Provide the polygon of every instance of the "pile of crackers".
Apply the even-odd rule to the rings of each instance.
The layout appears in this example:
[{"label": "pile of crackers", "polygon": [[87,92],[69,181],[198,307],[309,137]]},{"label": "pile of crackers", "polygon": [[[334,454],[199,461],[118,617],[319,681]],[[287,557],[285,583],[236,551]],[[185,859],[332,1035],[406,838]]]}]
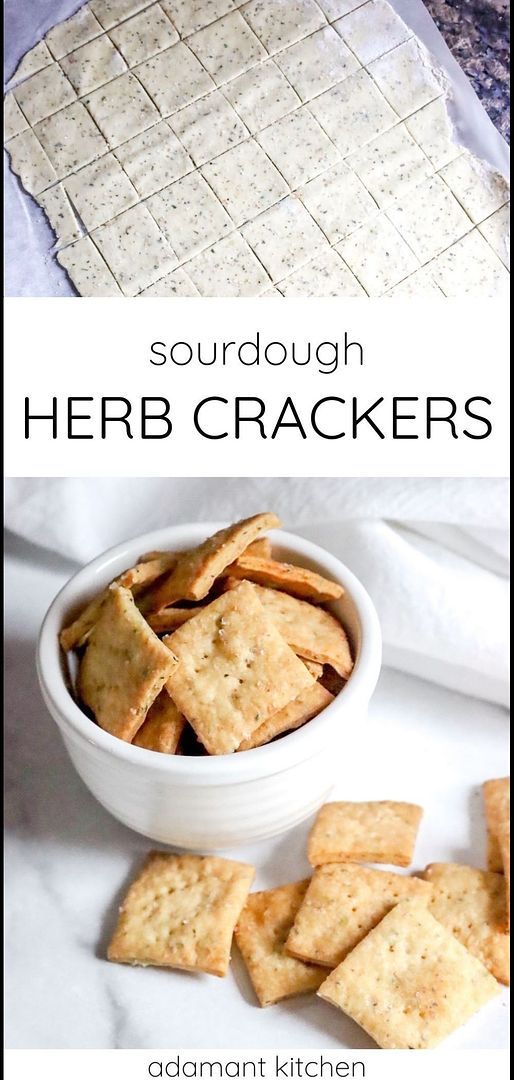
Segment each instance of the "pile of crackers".
[{"label": "pile of crackers", "polygon": [[136,965],[157,965],[223,976],[228,972],[233,935],[261,1006],[267,1006],[310,990],[351,1017],[384,1049],[428,1049],[438,1044],[499,992],[498,982],[508,983],[508,915],[510,780],[496,779],[483,784],[488,834],[489,871],[452,863],[432,863],[418,876],[408,876],[362,863],[407,867],[411,864],[422,808],[405,802],[331,802],[321,808],[310,832],[307,855],[313,870],[312,878],[249,894],[255,871],[252,866],[218,857],[151,852],[123,902],[108,953],[109,960]]},{"label": "pile of crackers", "polygon": [[303,725],[331,703],[351,674],[354,662],[344,627],[326,605],[342,597],[343,587],[311,570],[274,559],[266,532],[281,525],[274,513],[261,513],[219,531],[192,550],[181,552],[149,552],[88,603],[59,635],[64,652],[76,651],[79,661],[76,689],[79,702],[100,727],[112,735],[147,750],[170,754],[223,754],[253,749]]}]

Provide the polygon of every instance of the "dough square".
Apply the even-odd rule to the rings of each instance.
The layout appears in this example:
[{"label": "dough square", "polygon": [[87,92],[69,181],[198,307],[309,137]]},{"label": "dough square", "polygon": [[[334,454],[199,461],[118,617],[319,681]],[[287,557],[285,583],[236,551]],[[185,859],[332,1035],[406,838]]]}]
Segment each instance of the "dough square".
[{"label": "dough square", "polygon": [[504,265],[476,228],[470,233],[436,258],[431,265],[434,278],[446,297],[477,296],[494,296],[507,295],[510,287],[510,276]]},{"label": "dough square", "polygon": [[292,189],[299,187],[335,163],[339,156],[335,147],[316,120],[306,109],[300,109],[276,122],[257,136],[257,140],[273,162]]},{"label": "dough square", "polygon": [[300,201],[294,197],[287,197],[249,223],[243,229],[243,234],[275,283],[288,276],[328,248],[328,241]]},{"label": "dough square", "polygon": [[198,291],[183,268],[178,268],[145,290],[138,295],[151,297],[194,296],[199,296]]},{"label": "dough square", "polygon": [[478,224],[508,202],[509,196],[509,186],[500,174],[471,154],[466,152],[440,170],[440,174],[461,205],[474,223]]},{"label": "dough square", "polygon": [[353,274],[335,250],[329,249],[312,262],[306,265],[281,282],[278,287],[284,297],[332,297],[355,296],[365,297],[366,293]]},{"label": "dough square", "polygon": [[388,207],[387,215],[423,264],[449,247],[471,230],[471,222],[459,203],[439,176],[435,176],[410,191],[402,200],[397,200]]},{"label": "dough square", "polygon": [[252,134],[268,126],[296,108],[300,103],[300,99],[273,60],[268,60],[243,74],[223,87],[223,93],[231,102]]},{"label": "dough square", "polygon": [[347,160],[349,166],[354,170],[380,207],[384,207],[394,198],[401,197],[410,186],[419,184],[433,173],[433,168],[425,155],[402,123],[381,135],[364,148],[349,156]]},{"label": "dough square", "polygon": [[242,6],[242,11],[245,18],[269,53],[281,50],[319,29],[325,25],[325,18],[315,0],[252,0]]},{"label": "dough square", "polygon": [[498,840],[499,832],[510,823],[510,777],[497,779],[492,779],[483,783],[482,787],[487,828],[487,839],[488,843],[487,860],[488,868],[492,871],[503,872],[503,861]]},{"label": "dough square", "polygon": [[205,296],[229,297],[256,296],[267,288],[270,283],[268,276],[245,240],[237,233],[233,233],[206,249],[187,264],[187,271],[191,277],[200,295]]},{"label": "dough square", "polygon": [[432,891],[430,885],[418,879],[386,871],[345,864],[326,864],[316,869],[286,942],[286,951],[308,962],[316,963],[334,969],[398,902],[409,897],[425,898],[427,903]]},{"label": "dough square", "polygon": [[149,6],[149,0],[89,0],[89,6],[100,23],[105,30],[109,30],[118,23],[126,19],[140,11],[140,10]]},{"label": "dough square", "polygon": [[38,195],[38,202],[42,208],[56,236],[57,244],[64,245],[72,243],[83,235],[65,190],[62,184],[56,184]]},{"label": "dough square", "polygon": [[113,29],[109,32],[111,39],[117,47],[130,68],[167,49],[179,40],[179,35],[160,5],[157,3]]},{"label": "dough square", "polygon": [[29,125],[20,108],[12,92],[8,92],[4,98],[4,140],[6,141],[28,129]]},{"label": "dough square", "polygon": [[335,23],[335,28],[361,63],[366,65],[412,37],[412,32],[397,14],[386,0],[370,0]]},{"label": "dough square", "polygon": [[135,69],[139,79],[157,105],[163,116],[168,116],[215,88],[213,80],[188,46],[183,42],[178,42],[169,49],[144,62]]},{"label": "dough square", "polygon": [[206,246],[211,245],[233,228],[230,218],[204,179],[197,173],[190,173],[149,199],[148,206],[153,216],[162,230],[171,240],[180,262],[192,257]]},{"label": "dough square", "polygon": [[50,29],[45,36],[45,41],[54,58],[58,60],[95,38],[103,33],[102,27],[91,9],[89,5],[85,5],[69,18]]},{"label": "dough square", "polygon": [[437,1045],[499,992],[497,983],[484,966],[466,949],[416,900],[404,900],[393,908],[328,977],[318,991],[320,996],[338,1007],[353,1019],[384,1049],[428,1049]]},{"label": "dough square", "polygon": [[310,36],[298,42],[276,56],[276,63],[304,102],[328,89],[358,69],[359,63],[333,28],[327,25]]},{"label": "dough square", "polygon": [[180,713],[171,698],[167,690],[163,688],[151,706],[142,725],[133,740],[133,744],[142,748],[156,752],[171,754],[176,753],[186,722],[184,717]]},{"label": "dough square", "polygon": [[101,87],[84,99],[85,103],[112,149],[155,124],[160,119],[159,114],[150,98],[137,78],[129,71],[109,83]]},{"label": "dough square", "polygon": [[74,102],[58,113],[54,114],[36,125],[34,129],[35,133],[59,177],[63,177],[105,153],[108,148],[105,140],[93,121],[86,108],[79,102]]},{"label": "dough square", "polygon": [[133,296],[149,285],[158,280],[175,267],[177,261],[174,252],[158,227],[147,206],[139,204],[125,211],[110,223],[102,226],[94,232],[93,238],[125,296]]},{"label": "dough square", "polygon": [[288,187],[284,179],[258,143],[251,139],[231,149],[202,168],[203,175],[215,192],[236,225],[240,226],[271,206],[288,193]]},{"label": "dough square", "polygon": [[264,1007],[299,994],[317,990],[326,976],[325,970],[287,955],[284,949],[284,943],[307,888],[309,881],[300,881],[266,891],[251,893],[239,918],[235,932],[235,939],[242,956],[260,1005]]},{"label": "dough square", "polygon": [[430,58],[419,42],[412,38],[370,63],[368,69],[373,78],[388,101],[402,120],[442,94],[445,88],[445,83],[442,71],[436,74],[432,68]]},{"label": "dough square", "polygon": [[[297,729],[317,715],[332,702],[333,698],[332,694],[316,681],[288,704],[271,716],[262,724],[246,739],[239,745],[238,750],[240,752],[255,748],[269,742],[280,735],[290,732]],[[308,663],[304,665],[309,670]]]},{"label": "dough square", "polygon": [[90,708],[99,726],[117,737],[130,742],[141,726],[152,704],[177,666],[177,662],[172,652],[159,640],[137,608],[130,590],[113,585],[102,606],[80,664],[78,679],[78,692],[84,704]]},{"label": "dough square", "polygon": [[462,148],[454,141],[452,128],[444,97],[439,97],[408,117],[405,124],[410,133],[430,160],[436,170],[440,169],[462,153]]},{"label": "dough square", "polygon": [[108,949],[108,959],[115,962],[172,967],[190,971],[201,971],[222,977],[227,973],[234,929],[247,897],[255,872],[249,865],[213,856],[180,855],[152,852],[147,858],[142,869],[130,888],[121,907],[118,923]]},{"label": "dough square", "polygon": [[445,863],[437,863],[428,865],[422,877],[432,885],[432,894],[429,903],[429,911],[441,923],[502,983],[509,985],[509,935],[506,931],[506,885],[504,875],[459,864]]},{"label": "dough square", "polygon": [[326,863],[359,862],[382,863],[406,867],[412,862],[415,842],[422,813],[422,808],[413,803],[386,801],[373,802],[330,802],[321,807],[310,833],[308,841],[308,861],[315,867]]},{"label": "dough square", "polygon": [[40,41],[22,57],[18,65],[10,79],[9,84],[21,81],[40,71],[53,63],[53,58],[47,46],[45,41]]},{"label": "dough square", "polygon": [[138,193],[112,153],[110,153],[83,168],[65,181],[65,188],[88,232],[104,224],[138,202]]},{"label": "dough square", "polygon": [[167,123],[163,121],[118,147],[115,151],[115,155],[141,197],[145,198],[168,186],[185,175],[193,169],[193,163],[179,140]]},{"label": "dough square", "polygon": [[324,664],[330,664],[343,678],[347,678],[351,672],[353,665],[348,639],[342,626],[336,618],[327,611],[319,607],[298,599],[278,590],[255,585],[258,597],[265,609],[269,613],[283,637],[297,654],[303,658]]},{"label": "dough square", "polygon": [[273,622],[260,603],[253,585],[242,581],[237,588],[223,594],[174,632],[168,640],[179,662],[168,689],[179,710],[184,714],[209,754],[225,754],[234,752],[245,739],[270,716],[279,710],[315,681],[284,640]]},{"label": "dough square", "polygon": [[168,122],[189,153],[196,166],[200,166],[223,153],[248,137],[248,130],[232,106],[220,91],[214,91],[205,97],[187,106],[174,115]]},{"label": "dough square", "polygon": [[309,103],[310,110],[338,148],[343,157],[360,148],[396,123],[397,118],[382,94],[366,71],[360,70]]},{"label": "dough square", "polygon": [[66,271],[71,281],[79,294],[83,296],[98,297],[121,296],[121,290],[97,248],[89,237],[85,237],[57,253],[57,260]]},{"label": "dough square", "polygon": [[425,297],[435,296],[441,299],[443,295],[441,290],[436,283],[432,275],[430,264],[415,272],[391,289],[387,294],[389,296],[412,296],[420,298]]},{"label": "dough square", "polygon": [[218,86],[239,75],[262,59],[266,57],[266,52],[259,40],[245,21],[239,11],[233,11],[215,22],[193,34],[188,40],[190,47],[212,77]]},{"label": "dough square", "polygon": [[75,90],[61,68],[58,63],[53,63],[27,79],[13,91],[16,100],[26,118],[31,126],[61,110],[67,105],[76,100]]},{"label": "dough square", "polygon": [[161,4],[182,36],[186,36],[212,23],[237,7],[236,0],[161,0]]},{"label": "dough square", "polygon": [[367,292],[369,296],[380,296],[414,272],[419,268],[418,260],[399,232],[387,218],[382,215],[354,232],[337,246],[338,251]]},{"label": "dough square", "polygon": [[343,161],[309,182],[299,193],[303,203],[332,244],[339,242],[378,212],[376,204],[359,178]]},{"label": "dough square", "polygon": [[329,21],[332,22],[342,16],[364,4],[367,0],[317,0],[319,6]]},{"label": "dough square", "polygon": [[479,225],[479,231],[490,245],[503,264],[508,270],[510,263],[510,205],[506,204]]},{"label": "dough square", "polygon": [[88,94],[116,78],[127,70],[127,66],[122,56],[106,34],[84,45],[61,60],[62,67],[79,96]]}]

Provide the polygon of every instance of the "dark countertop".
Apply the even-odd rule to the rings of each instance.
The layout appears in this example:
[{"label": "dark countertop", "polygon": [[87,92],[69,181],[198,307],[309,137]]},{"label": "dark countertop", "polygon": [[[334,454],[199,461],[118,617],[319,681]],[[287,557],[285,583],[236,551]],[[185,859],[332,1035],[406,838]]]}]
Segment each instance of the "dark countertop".
[{"label": "dark countertop", "polygon": [[467,75],[494,124],[508,142],[510,138],[509,96],[509,0],[425,0],[426,5],[454,55]]}]

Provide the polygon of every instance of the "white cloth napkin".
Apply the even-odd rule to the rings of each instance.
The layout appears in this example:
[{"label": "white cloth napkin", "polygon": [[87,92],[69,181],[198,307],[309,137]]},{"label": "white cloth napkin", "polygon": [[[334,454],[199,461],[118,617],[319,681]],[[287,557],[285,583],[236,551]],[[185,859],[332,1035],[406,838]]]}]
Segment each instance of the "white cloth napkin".
[{"label": "white cloth napkin", "polygon": [[508,703],[507,633],[508,623],[508,498],[506,481],[474,479],[297,479],[293,478],[165,479],[10,479],[6,486],[6,525],[19,536],[82,564],[117,542],[168,524],[191,521],[230,521],[264,509],[274,509],[287,527],[324,546],[345,562],[361,579],[375,602],[382,626],[385,663],[449,688],[503,705]]}]

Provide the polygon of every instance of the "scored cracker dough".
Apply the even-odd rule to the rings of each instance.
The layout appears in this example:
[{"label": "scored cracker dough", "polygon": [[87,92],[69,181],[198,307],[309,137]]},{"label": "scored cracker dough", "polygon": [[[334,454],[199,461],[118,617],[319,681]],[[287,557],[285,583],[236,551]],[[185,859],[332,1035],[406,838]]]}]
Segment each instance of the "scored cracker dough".
[{"label": "scored cracker dough", "polygon": [[107,149],[106,143],[85,107],[79,102],[74,102],[61,111],[36,124],[34,131],[53,166],[59,178],[63,178],[73,171],[80,168],[102,155]]},{"label": "scored cracker dough", "polygon": [[288,197],[242,228],[243,234],[268,272],[273,281],[279,281],[309,261],[317,252],[320,254],[329,247],[326,238],[299,200]]},{"label": "scored cracker dough", "polygon": [[238,10],[234,11],[192,35],[188,40],[189,46],[211,76],[216,84],[220,85],[241,74],[260,60],[266,57],[266,51]]},{"label": "scored cracker dough", "polygon": [[112,149],[153,125],[160,118],[157,109],[137,78],[131,72],[127,72],[94,91],[85,98],[85,103],[95,121]]},{"label": "scored cracker dough", "polygon": [[338,160],[338,154],[334,145],[316,120],[307,109],[301,109],[276,122],[257,136],[257,140],[268,156],[278,169],[291,188],[297,188],[327,169]]},{"label": "scored cracker dough", "polygon": [[138,66],[136,72],[138,78],[156,103],[163,116],[169,115],[195,100],[215,87],[215,83],[194,54],[185,43],[179,42],[170,48]]},{"label": "scored cracker dough", "polygon": [[276,63],[301,99],[305,102],[318,95],[357,70],[359,63],[336,32],[332,27],[325,27],[315,33],[276,55]]},{"label": "scored cracker dough", "polygon": [[58,179],[56,172],[32,129],[27,129],[8,141],[6,145],[6,149],[10,157],[12,169],[19,177],[26,191],[33,195],[37,195]]},{"label": "scored cracker dough", "polygon": [[53,58],[45,41],[41,41],[27,52],[22,58],[9,81],[10,84],[19,82],[40,71],[44,68],[52,64]]},{"label": "scored cracker dough", "polygon": [[283,296],[310,297],[330,297],[345,296],[366,297],[366,292],[340,256],[334,249],[330,249],[277,285]]},{"label": "scored cracker dough", "polygon": [[411,248],[391,222],[383,215],[376,218],[372,224],[363,226],[335,247],[370,296],[380,296],[418,269],[419,263]]},{"label": "scored cracker dough", "polygon": [[73,87],[58,63],[53,63],[16,87],[13,92],[17,102],[28,121],[32,126],[62,109],[77,98]]},{"label": "scored cracker dough", "polygon": [[382,208],[395,198],[403,196],[406,189],[420,183],[433,173],[432,166],[421,149],[415,142],[404,125],[401,124],[379,136],[364,148],[350,155],[347,160],[350,167],[354,170],[377,203]]},{"label": "scored cracker dough", "polygon": [[322,27],[325,21],[316,0],[250,0],[242,8],[244,16],[263,44],[269,54],[281,50]]},{"label": "scored cracker dough", "polygon": [[252,134],[264,129],[296,108],[300,103],[299,97],[273,60],[268,60],[243,74],[223,87],[223,93],[232,103]]},{"label": "scored cracker dough", "polygon": [[63,184],[59,184],[49,188],[39,196],[39,201],[56,235],[58,245],[67,245],[82,237],[82,232]]},{"label": "scored cracker dough", "polygon": [[[202,174],[226,208],[236,225],[240,225],[250,220],[275,203],[288,192],[288,187],[283,177],[258,143],[252,138],[227,151],[214,161],[203,167]],[[259,176],[259,186],[253,184],[249,178]]]},{"label": "scored cracker dough", "polygon": [[199,295],[198,291],[185,271],[181,267],[177,269],[147,288],[142,291],[139,295],[149,297],[194,296]]},{"label": "scored cracker dough", "polygon": [[55,26],[47,32],[45,39],[47,45],[56,61],[60,59],[103,33],[103,28],[89,5],[86,5],[65,21]]},{"label": "scored cracker dough", "polygon": [[343,157],[360,148],[394,124],[398,120],[394,112],[368,73],[364,70],[360,70],[321,95],[309,104],[310,110],[338,148]]},{"label": "scored cracker dough", "polygon": [[108,224],[102,226],[93,232],[93,238],[107,264],[111,268],[125,295],[132,296],[159,279],[163,271],[174,269],[177,261],[175,253],[160,230],[146,205],[137,204],[124,212]]},{"label": "scored cracker dough", "polygon": [[456,143],[444,98],[439,97],[408,117],[405,121],[405,126],[427,156],[436,170],[446,165],[462,152],[462,148]]},{"label": "scored cracker dough", "polygon": [[121,53],[128,65],[132,67],[146,60],[176,43],[179,39],[179,35],[159,4],[154,4],[150,12],[144,11],[111,30],[110,37]]},{"label": "scored cracker dough", "polygon": [[400,234],[423,264],[445,250],[471,230],[472,226],[470,219],[442,179],[436,175],[409,191],[408,195],[393,202],[387,209],[387,215]]},{"label": "scored cracker dough", "polygon": [[208,25],[226,14],[237,6],[236,0],[161,0],[161,5],[168,15],[182,36],[186,36]]},{"label": "scored cracker dough", "polygon": [[99,251],[88,235],[75,243],[65,248],[57,254],[57,259],[60,264],[67,272],[72,282],[80,294],[95,297],[121,296],[122,292],[117,282]]},{"label": "scored cracker dough", "polygon": [[464,295],[475,296],[492,296],[507,295],[509,289],[510,277],[504,265],[478,231],[476,229],[435,259],[431,265],[433,277],[446,297],[456,297]]},{"label": "scored cracker dough", "polygon": [[148,7],[152,0],[89,0],[89,5],[94,14],[101,24],[104,29],[108,30],[119,22],[126,19],[135,14],[142,9]]},{"label": "scored cracker dough", "polygon": [[232,224],[228,215],[202,176],[195,172],[185,176],[151,198],[147,204],[151,213],[164,233],[173,240],[173,246],[180,260],[188,259],[200,251],[207,245],[213,243],[231,230]]},{"label": "scored cracker dough", "polygon": [[162,122],[129,140],[114,151],[116,157],[129,177],[140,196],[147,197],[167,187],[172,183],[193,170],[193,162],[167,122]]},{"label": "scored cracker dough", "polygon": [[370,218],[377,214],[378,210],[375,202],[360,179],[345,163],[342,162],[308,183],[299,191],[302,201],[314,219],[332,244],[339,242]]},{"label": "scored cracker dough", "polygon": [[79,48],[68,56],[63,57],[61,65],[79,96],[90,93],[116,78],[127,70],[127,66],[122,56],[107,36],[103,35]]},{"label": "scored cracker dough", "polygon": [[440,174],[474,223],[478,224],[494,212],[502,207],[508,200],[509,195],[507,183],[502,176],[468,153],[464,153],[441,170]]},{"label": "scored cracker dough", "polygon": [[415,39],[411,39],[369,64],[369,71],[389,103],[402,119],[411,114],[442,94],[445,88],[445,81],[442,73],[436,74],[429,64],[428,55],[422,45]]},{"label": "scored cracker dough", "polygon": [[29,125],[20,108],[12,92],[9,92],[4,99],[4,136],[6,141],[28,129]]},{"label": "scored cracker dough", "polygon": [[412,32],[385,0],[370,0],[370,2],[362,5],[335,23],[335,28],[362,64],[366,65],[412,37]]},{"label": "scored cracker dough", "polygon": [[248,137],[249,132],[235,110],[220,91],[215,91],[207,97],[195,102],[176,113],[169,121],[171,127],[188,151],[195,165],[199,166],[222,154],[230,148]]},{"label": "scored cracker dough", "polygon": [[187,265],[187,271],[201,296],[257,296],[269,286],[269,277],[247,243],[238,233],[233,233],[197,255]]},{"label": "scored cracker dough", "polygon": [[64,186],[71,200],[87,230],[91,231],[104,224],[138,202],[138,193],[112,153],[108,154],[85,167],[66,179]]},{"label": "scored cracker dough", "polygon": [[510,204],[506,204],[479,225],[479,230],[508,270],[510,264]]}]

